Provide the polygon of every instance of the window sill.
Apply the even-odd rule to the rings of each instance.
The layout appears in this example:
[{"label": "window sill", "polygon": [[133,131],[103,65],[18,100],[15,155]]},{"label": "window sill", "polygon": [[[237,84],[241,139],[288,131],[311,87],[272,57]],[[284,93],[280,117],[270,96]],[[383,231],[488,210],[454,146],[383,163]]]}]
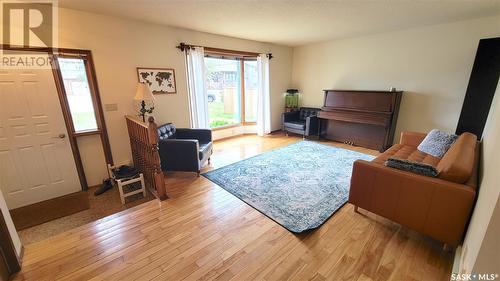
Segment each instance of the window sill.
[{"label": "window sill", "polygon": [[237,124],[234,124],[230,125],[217,127],[213,128],[211,128],[212,131],[216,131],[232,128],[239,127],[243,125],[240,123]]},{"label": "window sill", "polygon": [[213,131],[212,138],[213,136],[213,140],[217,140],[241,135],[252,134],[256,134],[257,132],[256,127],[255,125],[245,124],[240,124],[236,126],[226,127],[225,128]]},{"label": "window sill", "polygon": [[99,130],[90,130],[74,132],[73,135],[74,137],[78,137],[94,135],[99,135],[101,134],[101,130],[97,129]]},{"label": "window sill", "polygon": [[246,122],[242,123],[235,124],[224,126],[219,127],[211,128],[212,131],[224,130],[225,129],[233,128],[237,127],[250,126],[256,125],[256,122]]}]

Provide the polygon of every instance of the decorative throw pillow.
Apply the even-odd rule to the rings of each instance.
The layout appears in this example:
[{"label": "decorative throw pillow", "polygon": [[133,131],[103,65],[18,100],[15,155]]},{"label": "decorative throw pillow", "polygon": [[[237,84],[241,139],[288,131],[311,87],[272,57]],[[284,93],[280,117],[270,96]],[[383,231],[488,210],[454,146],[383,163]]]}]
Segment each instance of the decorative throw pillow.
[{"label": "decorative throw pillow", "polygon": [[426,136],[423,140],[418,147],[418,150],[438,158],[442,158],[449,148],[457,138],[458,136],[454,134],[450,134],[436,129],[432,129]]},{"label": "decorative throw pillow", "polygon": [[401,159],[394,158],[390,157],[385,163],[385,166],[418,174],[431,177],[437,177],[438,173],[437,169],[433,166],[428,164]]}]

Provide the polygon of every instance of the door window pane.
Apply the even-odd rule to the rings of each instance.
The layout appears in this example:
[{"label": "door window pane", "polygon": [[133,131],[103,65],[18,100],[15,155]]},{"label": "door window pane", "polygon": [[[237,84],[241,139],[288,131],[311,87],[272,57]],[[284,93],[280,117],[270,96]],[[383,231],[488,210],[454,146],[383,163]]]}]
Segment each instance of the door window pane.
[{"label": "door window pane", "polygon": [[222,127],[241,123],[241,72],[240,61],[235,59],[227,59],[206,57],[204,61],[205,62],[206,74],[207,96],[209,114],[210,128]]},{"label": "door window pane", "polygon": [[257,60],[251,61],[244,61],[244,84],[245,92],[244,90],[245,95],[244,100],[245,98],[245,122],[257,122],[257,87],[258,83]]},{"label": "door window pane", "polygon": [[98,129],[89,83],[87,79],[86,67],[83,59],[75,58],[58,58],[58,61],[64,84],[64,86],[74,126],[75,132],[94,130]]}]

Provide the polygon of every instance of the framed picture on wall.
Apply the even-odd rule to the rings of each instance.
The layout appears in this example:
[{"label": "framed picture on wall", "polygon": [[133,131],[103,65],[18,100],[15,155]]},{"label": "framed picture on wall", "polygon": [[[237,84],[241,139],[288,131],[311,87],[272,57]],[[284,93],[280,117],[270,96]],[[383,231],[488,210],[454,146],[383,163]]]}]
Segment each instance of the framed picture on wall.
[{"label": "framed picture on wall", "polygon": [[149,86],[153,94],[176,94],[175,73],[174,69],[162,68],[151,68],[137,67],[138,77],[138,81],[141,83],[147,83]]}]

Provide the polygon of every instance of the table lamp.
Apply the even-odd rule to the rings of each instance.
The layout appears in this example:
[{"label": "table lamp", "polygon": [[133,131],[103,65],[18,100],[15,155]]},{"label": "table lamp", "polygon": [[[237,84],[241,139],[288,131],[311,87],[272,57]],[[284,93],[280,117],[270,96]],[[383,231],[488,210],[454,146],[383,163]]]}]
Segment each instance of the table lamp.
[{"label": "table lamp", "polygon": [[148,110],[146,107],[146,101],[149,101],[154,102],[155,99],[149,87],[146,83],[138,83],[135,98],[133,99],[141,102],[141,107],[139,111],[139,116],[142,116],[143,122],[145,122],[145,117],[146,113],[152,114],[153,110],[154,110],[154,106],[151,106]]}]

